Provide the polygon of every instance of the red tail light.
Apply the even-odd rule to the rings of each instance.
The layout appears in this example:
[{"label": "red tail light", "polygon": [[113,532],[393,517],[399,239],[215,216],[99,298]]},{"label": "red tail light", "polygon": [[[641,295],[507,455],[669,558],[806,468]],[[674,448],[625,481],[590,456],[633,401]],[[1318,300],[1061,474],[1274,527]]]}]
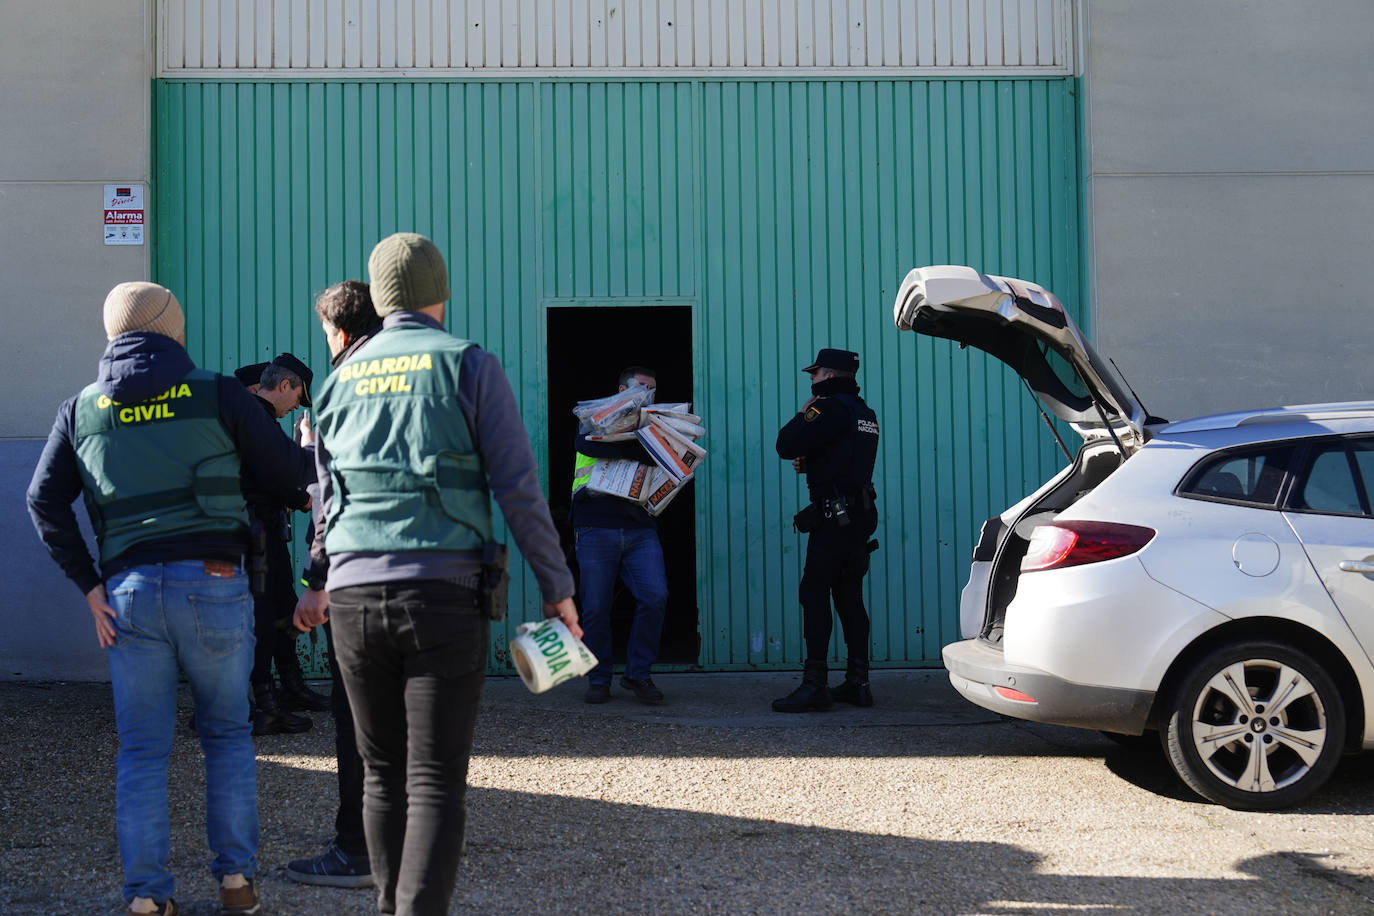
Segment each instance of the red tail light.
[{"label": "red tail light", "polygon": [[1033,704],[1037,702],[1034,698],[1020,691],[1013,688],[1002,686],[996,686],[994,689],[996,693],[1006,699],[1018,702],[1029,703]]},{"label": "red tail light", "polygon": [[1139,526],[1106,522],[1065,520],[1051,525],[1038,526],[1032,531],[1028,550],[1021,563],[1022,572],[1062,568],[1099,562],[1133,554],[1148,544],[1157,533],[1152,529]]}]

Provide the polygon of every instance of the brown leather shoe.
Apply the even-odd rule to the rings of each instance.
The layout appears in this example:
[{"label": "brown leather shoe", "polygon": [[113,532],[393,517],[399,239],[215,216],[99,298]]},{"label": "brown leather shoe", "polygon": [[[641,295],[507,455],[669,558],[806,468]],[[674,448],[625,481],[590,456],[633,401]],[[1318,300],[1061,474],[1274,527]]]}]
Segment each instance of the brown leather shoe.
[{"label": "brown leather shoe", "polygon": [[177,916],[179,911],[173,899],[169,898],[167,901],[151,914],[144,912],[137,912],[132,909],[127,910],[129,916]]},{"label": "brown leather shoe", "polygon": [[221,887],[219,891],[222,916],[260,916],[264,913],[254,882],[250,879],[247,885],[240,888],[228,889]]}]

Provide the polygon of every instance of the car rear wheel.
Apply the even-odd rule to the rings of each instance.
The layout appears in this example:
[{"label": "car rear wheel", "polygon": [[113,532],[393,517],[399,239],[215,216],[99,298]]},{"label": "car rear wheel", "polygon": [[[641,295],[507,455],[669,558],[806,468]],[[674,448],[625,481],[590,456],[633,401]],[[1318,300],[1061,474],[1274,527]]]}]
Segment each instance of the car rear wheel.
[{"label": "car rear wheel", "polygon": [[1205,657],[1183,678],[1171,701],[1163,742],[1173,767],[1184,781],[1201,796],[1228,807],[1251,810],[1270,810],[1291,806],[1317,790],[1332,774],[1343,750],[1345,734],[1345,708],[1335,681],[1311,657],[1300,651],[1267,641],[1246,641],[1224,646]]}]

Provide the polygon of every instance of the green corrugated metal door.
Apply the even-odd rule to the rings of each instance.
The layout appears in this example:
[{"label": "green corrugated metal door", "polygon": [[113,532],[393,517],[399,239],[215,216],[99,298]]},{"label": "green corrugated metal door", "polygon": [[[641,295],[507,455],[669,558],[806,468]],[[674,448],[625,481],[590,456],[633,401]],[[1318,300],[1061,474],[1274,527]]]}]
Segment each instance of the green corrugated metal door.
[{"label": "green corrugated metal door", "polygon": [[877,470],[882,516],[866,597],[873,620],[873,660],[896,663],[937,662],[941,645],[958,638],[957,604],[980,523],[1047,478],[1058,462],[1016,377],[978,354],[894,330],[889,309],[906,270],[924,264],[967,263],[990,272],[1037,279],[1072,303],[1080,300],[1076,107],[1072,80],[830,81],[706,82],[703,87],[704,376],[697,400],[711,423],[713,458],[698,497],[709,509],[702,521],[704,661],[713,664],[797,664],[801,641],[796,592],[805,550],[790,518],[806,502],[804,484],[773,450],[775,433],[810,393],[800,370],[822,346],[846,347],[861,353],[860,384],[880,420],[882,449]]},{"label": "green corrugated metal door", "polygon": [[697,286],[695,173],[697,154],[693,116],[693,84],[686,82],[547,82],[539,85],[540,128],[539,153],[541,221],[541,299],[547,306],[664,300],[693,301]]},{"label": "green corrugated metal door", "polygon": [[[1080,299],[1076,116],[1073,80],[571,81],[445,82],[158,82],[156,89],[155,275],[187,303],[192,356],[221,371],[289,348],[325,372],[328,358],[310,307],[314,292],[345,277],[365,278],[365,258],[375,240],[400,228],[428,233],[448,255],[455,303],[451,326],[497,352],[508,370],[541,463],[547,454],[546,307],[664,302],[693,307],[695,399],[708,421],[710,459],[696,486],[702,664],[712,668],[797,665],[801,626],[796,601],[802,543],[789,526],[805,489],[771,448],[776,431],[807,394],[799,369],[820,345],[850,346],[864,355],[861,381],[884,429],[879,471],[884,513],[868,596],[874,619],[874,660],[928,664],[957,632],[957,598],[978,524],[1049,474],[1056,462],[1015,379],[980,357],[893,331],[888,308],[903,273],[917,264],[953,262],[1042,281],[1070,302]],[[517,578],[511,598],[518,609],[538,605],[529,575]],[[504,670],[507,627],[496,638],[494,666]]]},{"label": "green corrugated metal door", "polygon": [[[225,372],[287,349],[306,359],[319,378],[330,370],[327,349],[312,307],[315,292],[345,278],[366,279],[366,259],[374,242],[396,230],[418,231],[432,237],[446,254],[453,297],[449,325],[501,357],[542,462],[544,442],[543,373],[533,306],[537,299],[536,247],[539,204],[536,196],[535,87],[532,83],[258,82],[167,82],[156,87],[156,278],[180,295],[188,310],[188,347],[196,363]],[[516,576],[511,586],[513,607],[539,607],[532,578]],[[495,664],[508,668],[504,648],[516,620],[495,629]]]}]

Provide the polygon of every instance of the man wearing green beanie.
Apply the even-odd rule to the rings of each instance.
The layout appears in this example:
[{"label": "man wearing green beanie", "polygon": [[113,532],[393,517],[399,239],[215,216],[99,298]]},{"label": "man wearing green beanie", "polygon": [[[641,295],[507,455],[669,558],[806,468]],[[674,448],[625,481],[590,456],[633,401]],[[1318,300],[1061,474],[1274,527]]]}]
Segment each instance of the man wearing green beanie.
[{"label": "man wearing green beanie", "polygon": [[540,585],[545,616],[560,618],[580,638],[572,581],[537,477],[537,467],[512,389],[495,356],[444,330],[448,285],[444,259],[429,238],[400,232],[378,242],[367,262],[372,300],[384,326],[365,347],[340,363],[315,397],[321,516],[311,554],[317,569],[327,569],[325,589],[303,595],[296,612],[297,626],[315,626],[329,618],[365,766],[364,829],[381,913],[444,914],[448,909],[464,840],[466,775],[488,651],[489,622],[479,606],[484,552],[492,540],[490,499],[495,496],[508,528]]}]

